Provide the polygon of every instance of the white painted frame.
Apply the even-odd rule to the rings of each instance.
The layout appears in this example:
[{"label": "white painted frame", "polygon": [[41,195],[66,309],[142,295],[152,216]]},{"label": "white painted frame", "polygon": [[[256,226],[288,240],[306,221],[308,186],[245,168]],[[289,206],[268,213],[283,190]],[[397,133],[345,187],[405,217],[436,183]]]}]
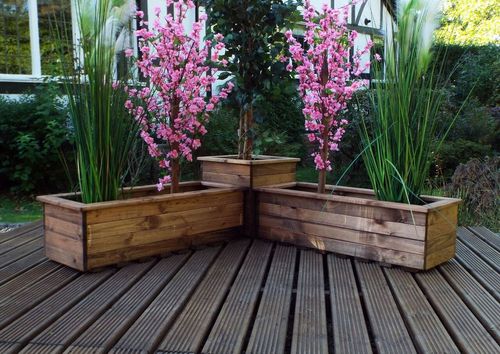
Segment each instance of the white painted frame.
[{"label": "white painted frame", "polygon": [[[29,21],[30,41],[31,63],[31,74],[10,74],[0,73],[0,82],[27,83],[36,83],[41,82],[46,78],[51,76],[47,75],[43,75],[41,71],[41,63],[40,42],[39,33],[38,10],[38,0],[27,0]],[[76,29],[78,25],[76,21],[76,17],[73,15],[75,7],[75,0],[70,0],[71,2],[73,36],[73,40],[76,44],[77,33]]]}]

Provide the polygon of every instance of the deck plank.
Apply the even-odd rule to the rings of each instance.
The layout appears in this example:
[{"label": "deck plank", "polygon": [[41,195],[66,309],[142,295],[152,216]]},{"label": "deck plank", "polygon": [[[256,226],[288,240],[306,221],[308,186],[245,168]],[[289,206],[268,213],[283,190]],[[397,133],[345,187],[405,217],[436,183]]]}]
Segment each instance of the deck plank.
[{"label": "deck plank", "polygon": [[486,262],[498,272],[500,272],[500,252],[495,249],[488,244],[479,237],[475,235],[470,231],[464,228],[458,228],[457,233],[458,239],[465,243],[468,247],[482,258]]},{"label": "deck plank", "polygon": [[460,349],[465,353],[477,354],[486,353],[496,354],[500,352],[500,347],[464,303],[453,289],[436,269],[424,273],[420,273],[415,276],[417,280],[446,327]]},{"label": "deck plank", "polygon": [[378,353],[385,354],[416,353],[413,343],[393,297],[390,289],[384,277],[383,271],[378,264],[355,261],[355,268],[358,275],[369,320],[373,334],[375,343]]},{"label": "deck plank", "polygon": [[[156,347],[163,336],[170,327],[176,317],[186,303],[200,281],[204,276],[220,250],[220,247],[213,247],[194,253],[190,258],[176,274],[172,280],[164,287],[158,295],[148,306],[141,315],[115,344],[114,343],[109,353],[131,353],[152,352]],[[235,248],[228,248],[232,251]]]},{"label": "deck plank", "polygon": [[470,309],[476,316],[495,339],[500,343],[500,306],[498,301],[462,266],[455,260],[451,260],[439,268],[444,277]]},{"label": "deck plank", "polygon": [[50,353],[60,353],[77,337],[87,328],[105,311],[127,291],[132,286],[154,265],[155,261],[148,261],[150,262],[132,264],[119,270],[85,298],[65,313],[35,337],[29,341],[26,345],[20,352],[24,354],[33,353],[39,353],[43,350],[50,349]]},{"label": "deck plank", "polygon": [[[71,344],[64,353],[106,353],[111,347],[124,333],[154,299],[164,287],[184,264],[191,254],[187,253],[178,255],[171,256],[161,260],[150,270],[108,310],[100,317],[75,340]],[[205,257],[204,260],[211,261],[208,256],[212,256],[216,250],[208,250],[199,252],[198,257]]]},{"label": "deck plank", "polygon": [[419,352],[433,354],[442,354],[461,353],[443,325],[422,291],[411,274],[400,269],[383,269],[386,275],[397,302],[409,327],[410,331]]},{"label": "deck plank", "polygon": [[19,292],[26,288],[43,279],[48,275],[57,270],[63,267],[63,266],[57,263],[48,260],[44,260],[43,262],[37,265],[30,269],[4,284],[0,286],[0,303]]},{"label": "deck plank", "polygon": [[500,277],[498,272],[496,271],[488,264],[464,244],[458,240],[457,245],[456,259],[478,280],[478,282],[486,289],[500,302]]},{"label": "deck plank", "polygon": [[222,308],[214,324],[202,350],[203,353],[216,353],[221,354],[238,353],[242,352],[245,338],[257,303],[257,299],[262,286],[273,243],[269,242],[255,241],[252,245],[224,303]]},{"label": "deck plank", "polygon": [[79,274],[78,272],[69,268],[62,267],[38,281],[34,283],[22,291],[7,297],[2,297],[3,300],[0,304],[0,328],[4,327],[18,318],[41,302],[71,281],[75,279]]},{"label": "deck plank", "polygon": [[482,226],[477,226],[468,228],[475,234],[480,237],[483,241],[487,242],[490,246],[494,247],[497,251],[500,251],[500,236],[497,234]]},{"label": "deck plank", "polygon": [[[38,228],[28,232],[21,237],[13,238],[5,241],[0,244],[0,255],[3,255],[21,246],[31,242],[35,241],[41,237],[42,231]],[[0,264],[2,264],[1,262],[0,260]]]},{"label": "deck plank", "polygon": [[334,348],[336,353],[368,354],[372,353],[369,335],[366,325],[361,302],[352,265],[351,260],[347,258],[341,258],[329,253],[327,257],[329,279],[330,297],[333,327],[333,336]]},{"label": "deck plank", "polygon": [[311,250],[302,250],[300,253],[297,287],[297,291],[295,308],[291,348],[291,354],[315,354],[328,353],[327,326],[324,276],[323,255]]},{"label": "deck plank", "polygon": [[85,274],[77,278],[42,302],[15,321],[0,331],[0,345],[6,348],[5,352],[18,353],[23,344],[27,342],[43,330],[72,307],[113,274],[113,270],[109,270],[101,272]]},{"label": "deck plank", "polygon": [[12,279],[46,260],[46,258],[44,254],[44,250],[41,248],[19,259],[0,269],[0,286],[6,283]]},{"label": "deck plank", "polygon": [[238,242],[230,243],[223,251],[216,261],[212,266],[175,321],[172,326],[158,346],[158,353],[180,353],[184,352],[189,353],[199,351],[203,345],[203,341],[210,329],[226,296],[243,260],[249,245],[248,240],[243,240]]},{"label": "deck plank", "polygon": [[250,337],[245,353],[252,354],[282,354],[285,350],[288,320],[289,316],[291,303],[293,282],[295,271],[295,264],[297,252],[295,247],[281,245],[277,245],[275,251],[257,314],[253,324],[253,328]]},{"label": "deck plank", "polygon": [[38,229],[43,230],[43,225],[42,220],[40,220],[35,222],[29,223],[26,224],[9,231],[5,233],[0,233],[0,247],[2,247],[1,245],[5,242],[13,239],[17,239],[21,240],[23,236],[24,236],[31,231]]},{"label": "deck plank", "polygon": [[0,268],[3,268],[16,261],[38,250],[42,249],[43,245],[43,237],[38,237],[29,241],[29,242],[19,246],[0,256]]}]

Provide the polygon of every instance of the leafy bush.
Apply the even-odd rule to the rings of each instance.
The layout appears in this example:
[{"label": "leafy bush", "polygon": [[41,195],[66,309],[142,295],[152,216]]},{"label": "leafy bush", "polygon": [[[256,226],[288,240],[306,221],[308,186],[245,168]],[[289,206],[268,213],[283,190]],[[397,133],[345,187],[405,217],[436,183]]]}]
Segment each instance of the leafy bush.
[{"label": "leafy bush", "polygon": [[73,138],[67,124],[67,111],[58,94],[58,90],[55,86],[45,85],[35,89],[33,94],[22,95],[18,100],[0,97],[0,183],[1,189],[17,193],[46,192],[63,190],[67,189],[67,177],[60,158],[64,156],[66,161],[71,162],[71,143]]}]

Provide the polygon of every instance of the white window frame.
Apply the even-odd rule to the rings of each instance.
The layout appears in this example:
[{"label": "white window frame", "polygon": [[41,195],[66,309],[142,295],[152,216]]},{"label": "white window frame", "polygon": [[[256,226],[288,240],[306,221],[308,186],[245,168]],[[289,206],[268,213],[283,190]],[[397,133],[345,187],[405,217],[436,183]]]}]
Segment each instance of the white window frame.
[{"label": "white window frame", "polygon": [[[41,63],[40,42],[39,33],[38,10],[38,0],[27,0],[29,20],[30,41],[31,63],[31,74],[10,74],[0,73],[0,82],[29,83],[38,83],[51,76],[49,75],[43,75],[41,71]],[[77,34],[76,27],[77,29],[76,17],[74,16],[75,10],[75,0],[70,0],[71,7],[73,35],[73,42],[75,43]]]}]

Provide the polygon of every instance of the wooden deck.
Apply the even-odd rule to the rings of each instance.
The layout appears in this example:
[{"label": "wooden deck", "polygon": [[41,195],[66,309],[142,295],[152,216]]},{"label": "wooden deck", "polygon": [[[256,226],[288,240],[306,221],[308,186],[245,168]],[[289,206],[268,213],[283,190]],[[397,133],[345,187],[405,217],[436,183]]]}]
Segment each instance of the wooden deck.
[{"label": "wooden deck", "polygon": [[412,273],[396,267],[389,268],[373,263],[257,240],[241,239],[228,243],[91,273],[83,274],[47,260],[43,254],[42,230],[40,222],[0,235],[0,353],[7,353],[217,353],[354,353],[491,353],[500,354],[500,236],[484,228],[459,228],[456,259],[429,272]]}]

